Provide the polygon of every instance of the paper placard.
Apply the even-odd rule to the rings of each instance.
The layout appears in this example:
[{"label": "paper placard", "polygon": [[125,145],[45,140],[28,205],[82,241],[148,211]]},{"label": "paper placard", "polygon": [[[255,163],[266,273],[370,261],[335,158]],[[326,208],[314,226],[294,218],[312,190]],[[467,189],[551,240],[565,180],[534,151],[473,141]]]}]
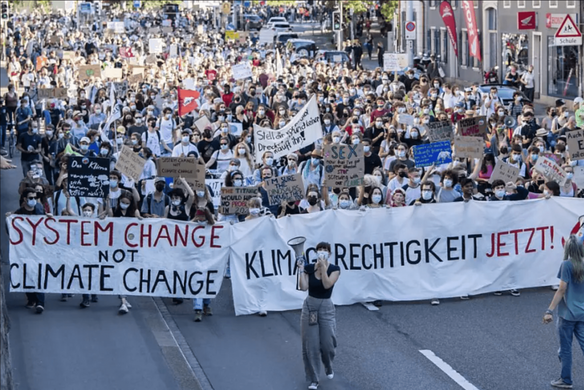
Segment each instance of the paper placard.
[{"label": "paper placard", "polygon": [[193,177],[189,176],[184,176],[185,180],[190,187],[195,191],[205,191],[205,186],[206,166],[202,164],[197,163],[196,166],[195,174]]},{"label": "paper placard", "polygon": [[125,81],[121,82],[114,82],[114,87],[116,95],[119,98],[125,97],[128,91],[128,81]]},{"label": "paper placard", "polygon": [[230,122],[229,124],[230,132],[232,135],[239,136],[242,134],[243,129],[243,125],[242,123],[238,123]]},{"label": "paper placard", "polygon": [[212,123],[210,121],[207,117],[208,116],[203,115],[194,122],[194,125],[198,128],[200,132],[203,132],[205,128],[205,127],[209,126],[212,127]]},{"label": "paper placard", "polygon": [[541,153],[540,152],[539,157],[543,157],[542,156],[552,160],[553,161],[558,165],[561,166],[562,164],[562,157],[559,155],[554,153],[550,153],[544,152],[546,153]]},{"label": "paper placard", "polygon": [[167,26],[161,28],[162,32],[162,33],[167,34],[173,34],[174,30],[173,27]]},{"label": "paper placard", "polygon": [[220,207],[221,203],[221,188],[224,184],[224,180],[220,179],[206,179],[205,182],[206,186],[209,186],[213,195],[213,204],[216,210]]},{"label": "paper placard", "polygon": [[449,141],[453,139],[453,133],[452,126],[451,122],[447,121],[439,121],[437,122],[432,122],[425,125],[427,129],[426,133],[430,142],[436,142],[445,140],[449,140]]},{"label": "paper placard", "polygon": [[561,186],[563,186],[567,180],[566,173],[560,166],[550,159],[543,157],[539,157],[534,167],[535,170],[543,175],[547,179],[551,181],[555,181]]},{"label": "paper placard", "polygon": [[294,201],[304,199],[304,186],[301,172],[297,174],[274,177],[265,181],[270,205],[279,205],[286,201]]},{"label": "paper placard", "polygon": [[434,164],[438,165],[452,162],[452,153],[450,141],[440,141],[435,143],[416,145],[413,149],[414,159],[416,167],[426,167]]},{"label": "paper placard", "polygon": [[485,143],[483,137],[472,137],[454,136],[454,153],[457,158],[481,158],[484,153]]},{"label": "paper placard", "polygon": [[515,182],[519,176],[520,170],[518,167],[515,167],[501,160],[499,160],[496,164],[491,176],[488,182],[492,184],[495,180],[500,179],[506,183],[511,182],[515,183]]},{"label": "paper placard", "polygon": [[107,22],[107,29],[117,34],[121,34],[125,33],[125,31],[124,22],[116,21],[114,22]]},{"label": "paper placard", "polygon": [[134,74],[128,77],[128,81],[130,84],[134,84],[139,83],[143,80],[143,75],[141,74]]},{"label": "paper placard", "polygon": [[157,165],[158,175],[164,177],[174,177],[172,178],[185,177],[193,178],[197,177],[197,167],[198,163],[194,157],[159,157],[157,160]]},{"label": "paper placard", "polygon": [[156,64],[157,62],[157,58],[155,54],[149,54],[149,55],[145,57],[144,63],[148,65],[151,64]]},{"label": "paper placard", "polygon": [[567,146],[568,151],[570,155],[570,160],[580,160],[584,159],[584,130],[575,130],[566,132]]},{"label": "paper placard", "polygon": [[112,68],[108,67],[102,71],[102,78],[107,79],[115,79],[119,80],[122,79],[122,69],[120,68]]},{"label": "paper placard", "polygon": [[573,169],[574,173],[572,181],[577,185],[579,189],[583,189],[584,187],[584,166],[574,166]]},{"label": "paper placard", "polygon": [[149,53],[154,54],[159,54],[163,52],[163,48],[164,44],[163,43],[163,39],[159,38],[152,38],[150,39],[149,40]]},{"label": "paper placard", "polygon": [[54,97],[54,90],[51,88],[39,88],[37,91],[37,96],[39,100],[48,99],[50,99]]},{"label": "paper placard", "polygon": [[225,31],[225,40],[237,40],[240,38],[240,34],[238,32],[232,31]]},{"label": "paper placard", "polygon": [[67,172],[68,174],[68,191],[71,197],[85,197],[104,198],[108,196],[110,185],[109,187],[110,159],[92,157],[74,156],[69,156]]},{"label": "paper placard", "polygon": [[178,46],[175,44],[171,44],[170,47],[169,52],[169,56],[172,58],[174,58],[178,56]]},{"label": "paper placard", "polygon": [[130,178],[136,182],[140,179],[146,160],[141,157],[136,153],[131,148],[127,146],[123,146],[115,166],[115,169],[119,171],[126,176]]},{"label": "paper placard", "polygon": [[474,137],[483,136],[487,134],[487,121],[485,116],[479,116],[481,117],[476,117],[465,119],[460,120],[458,123],[459,134],[462,136],[469,136]]},{"label": "paper placard", "polygon": [[141,66],[131,66],[131,74],[134,75],[139,74],[144,75],[145,69],[145,67]]},{"label": "paper placard", "polygon": [[325,179],[324,184],[329,187],[346,188],[356,187],[363,184],[364,172],[364,158],[363,145],[359,144],[355,146],[351,145],[335,144],[331,144],[324,147],[324,159]]},{"label": "paper placard", "polygon": [[55,88],[53,89],[54,93],[54,98],[59,99],[66,99],[68,96],[68,89],[66,88]]},{"label": "paper placard", "polygon": [[414,117],[411,115],[401,113],[403,114],[398,114],[397,119],[399,124],[405,124],[409,126],[414,126]]},{"label": "paper placard", "polygon": [[101,78],[101,69],[100,65],[82,65],[84,66],[79,66],[79,76],[80,80],[88,80],[92,77]]},{"label": "paper placard", "polygon": [[197,34],[200,35],[204,35],[204,26],[200,24],[197,27]]},{"label": "paper placard", "polygon": [[242,64],[239,64],[232,66],[233,79],[238,80],[252,77],[252,71],[250,66],[247,62]]},{"label": "paper placard", "polygon": [[76,51],[63,51],[62,54],[62,59],[65,60],[72,60],[76,57],[75,52]]},{"label": "paper placard", "polygon": [[384,53],[383,58],[383,63],[384,71],[400,71],[408,66],[407,54],[393,53]]},{"label": "paper placard", "polygon": [[249,214],[249,209],[247,203],[250,199],[258,196],[258,187],[221,187],[221,205],[219,209],[219,213],[226,215],[232,214],[245,215]]},{"label": "paper placard", "polygon": [[158,27],[151,27],[150,29],[149,27],[148,33],[154,35],[161,33],[160,32],[160,28]]}]

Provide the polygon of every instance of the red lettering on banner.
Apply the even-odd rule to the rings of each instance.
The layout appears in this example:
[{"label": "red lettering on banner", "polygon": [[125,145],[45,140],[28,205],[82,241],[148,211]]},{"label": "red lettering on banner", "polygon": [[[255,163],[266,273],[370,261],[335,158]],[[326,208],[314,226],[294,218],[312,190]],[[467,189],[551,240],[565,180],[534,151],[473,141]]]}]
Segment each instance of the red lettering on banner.
[{"label": "red lettering on banner", "polygon": [[[537,247],[534,247],[536,232],[541,232],[541,245],[538,249],[541,251],[554,248],[554,226],[543,226],[543,227],[519,229],[513,230],[506,232],[491,233],[491,248],[490,252],[486,253],[486,257],[503,257],[511,255],[501,249],[508,245],[513,246],[515,255],[534,253],[538,251]],[[519,248],[520,234],[525,234],[522,238],[526,237],[527,241],[524,248]],[[512,237],[512,242],[506,241],[504,237],[508,235]],[[549,235],[545,233],[549,230]]]},{"label": "red lettering on banner", "polygon": [[[147,225],[141,224],[140,227],[140,246],[143,247],[145,246],[144,241],[145,238],[147,238],[147,243],[146,247],[151,247],[152,239],[151,241],[152,235],[152,225]],[[145,227],[147,230],[147,232],[145,232]]]},{"label": "red lettering on banner", "polygon": [[509,252],[503,252],[502,253],[501,248],[507,245],[501,241],[501,236],[510,234],[508,233],[510,232],[500,232],[498,233],[497,234],[497,238],[498,242],[497,249],[497,256],[499,257],[508,256],[509,254]]},{"label": "red lettering on banner", "polygon": [[533,253],[537,251],[534,249],[530,250],[530,245],[532,241],[535,231],[535,229],[533,228],[528,228],[530,229],[525,229],[525,231],[530,231],[531,233],[528,239],[528,241],[526,247],[526,253]]},{"label": "red lettering on banner", "polygon": [[205,236],[200,236],[198,237],[203,239],[201,241],[199,244],[196,239],[195,234],[198,231],[196,230],[204,229],[204,226],[200,225],[198,225],[193,229],[191,237],[194,245],[198,248],[204,245],[205,241]]},{"label": "red lettering on banner", "polygon": [[159,231],[154,243],[154,247],[158,246],[158,241],[162,239],[166,239],[168,241],[168,245],[172,247],[172,243],[170,235],[168,229],[166,225],[162,225]]},{"label": "red lettering on banner", "polygon": [[83,246],[90,246],[94,245],[90,242],[86,243],[84,239],[85,236],[90,234],[90,232],[85,230],[85,225],[93,223],[91,222],[93,221],[86,220],[85,221],[81,221],[81,241],[80,245]]},{"label": "red lettering on banner", "polygon": [[42,238],[47,245],[52,245],[56,244],[59,240],[60,236],[59,232],[54,227],[49,224],[50,221],[57,221],[54,219],[46,219],[44,224],[47,229],[55,233],[55,237],[54,241],[50,242],[47,239],[47,237]]},{"label": "red lettering on banner", "polygon": [[138,247],[139,245],[137,244],[133,244],[130,240],[129,242],[128,232],[131,227],[138,226],[138,224],[133,222],[133,223],[128,224],[125,230],[124,237],[125,244],[129,247],[134,248]]},{"label": "red lettering on banner", "polygon": [[23,234],[21,230],[17,227],[16,223],[17,219],[18,221],[22,221],[25,220],[21,217],[14,217],[12,220],[11,225],[12,223],[12,227],[17,233],[18,231],[19,239],[16,241],[12,241],[12,239],[9,239],[11,245],[17,245],[23,242]]},{"label": "red lettering on banner", "polygon": [[221,248],[221,245],[215,245],[215,239],[221,238],[219,236],[214,233],[216,233],[216,229],[222,229],[225,227],[218,225],[214,225],[211,229],[210,247],[213,248]]},{"label": "red lettering on banner", "polygon": [[113,222],[109,222],[105,227],[106,228],[102,227],[99,221],[95,221],[94,240],[96,246],[98,246],[99,245],[98,240],[98,233],[99,231],[104,232],[104,233],[109,231],[108,242],[107,246],[112,246],[113,244],[113,230],[114,232],[113,225],[114,227]]},{"label": "red lettering on banner", "polygon": [[71,243],[70,237],[71,235],[71,223],[76,223],[79,221],[75,220],[65,219],[61,219],[57,222],[64,223],[67,225],[67,245],[70,245]]},{"label": "red lettering on banner", "polygon": [[31,245],[33,246],[36,245],[36,238],[37,228],[43,220],[42,218],[37,221],[37,223],[33,223],[29,218],[26,218],[26,220],[30,225],[32,228],[32,241]]}]

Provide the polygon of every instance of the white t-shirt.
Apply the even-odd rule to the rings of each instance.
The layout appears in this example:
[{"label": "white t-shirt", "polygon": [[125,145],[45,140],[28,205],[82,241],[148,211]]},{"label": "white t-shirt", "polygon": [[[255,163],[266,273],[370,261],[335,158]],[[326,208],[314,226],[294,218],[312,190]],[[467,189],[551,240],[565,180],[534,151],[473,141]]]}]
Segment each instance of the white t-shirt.
[{"label": "white t-shirt", "polygon": [[186,156],[191,152],[196,152],[197,159],[199,155],[197,147],[194,144],[190,143],[188,145],[184,145],[182,142],[174,146],[172,153],[172,157],[179,157],[182,155]]},{"label": "white t-shirt", "polygon": [[176,127],[174,121],[174,119],[167,120],[163,118],[163,119],[160,120],[159,129],[162,139],[165,143],[173,143],[173,131]]},{"label": "white t-shirt", "polygon": [[234,157],[234,153],[230,150],[229,149],[227,153],[223,153],[219,150],[218,150],[213,153],[212,157],[215,158],[217,165],[216,170],[221,172],[225,171],[229,167],[230,161]]},{"label": "white t-shirt", "polygon": [[148,147],[152,152],[155,156],[160,156],[161,154],[162,149],[160,143],[160,139],[157,130],[152,133],[148,131],[147,131],[142,134],[142,143]]}]

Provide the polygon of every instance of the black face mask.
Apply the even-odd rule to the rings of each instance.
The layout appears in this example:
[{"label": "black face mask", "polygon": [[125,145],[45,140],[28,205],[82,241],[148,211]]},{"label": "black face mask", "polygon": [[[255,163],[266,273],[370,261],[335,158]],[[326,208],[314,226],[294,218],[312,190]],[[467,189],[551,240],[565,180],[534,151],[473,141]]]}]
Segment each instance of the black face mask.
[{"label": "black face mask", "polygon": [[399,176],[403,178],[407,178],[408,177],[408,173],[406,172],[401,172],[400,171]]},{"label": "black face mask", "polygon": [[162,192],[164,190],[165,186],[165,184],[159,183],[161,184],[156,184],[155,188],[156,188],[157,191]]},{"label": "black face mask", "polygon": [[316,205],[318,200],[317,197],[313,196],[311,196],[307,198],[309,204],[312,206]]}]

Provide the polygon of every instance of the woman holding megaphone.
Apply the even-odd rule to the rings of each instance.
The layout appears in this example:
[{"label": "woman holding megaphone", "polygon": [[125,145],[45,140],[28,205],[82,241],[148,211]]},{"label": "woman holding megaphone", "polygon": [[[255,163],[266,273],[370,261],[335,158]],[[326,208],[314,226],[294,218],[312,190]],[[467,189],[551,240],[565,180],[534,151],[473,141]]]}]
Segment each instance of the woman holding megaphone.
[{"label": "woman holding megaphone", "polygon": [[329,262],[331,247],[329,243],[321,242],[315,247],[319,258],[315,264],[305,264],[305,256],[301,255],[297,257],[297,263],[299,275],[299,288],[303,291],[308,291],[308,296],[303,303],[301,318],[302,351],[307,380],[311,383],[307,389],[317,389],[318,387],[322,360],[325,367],[325,372],[328,378],[332,379],[334,375],[332,364],[335,356],[335,349],[337,345],[335,332],[336,331],[335,308],[331,298],[334,286],[340,275],[340,267]]}]

